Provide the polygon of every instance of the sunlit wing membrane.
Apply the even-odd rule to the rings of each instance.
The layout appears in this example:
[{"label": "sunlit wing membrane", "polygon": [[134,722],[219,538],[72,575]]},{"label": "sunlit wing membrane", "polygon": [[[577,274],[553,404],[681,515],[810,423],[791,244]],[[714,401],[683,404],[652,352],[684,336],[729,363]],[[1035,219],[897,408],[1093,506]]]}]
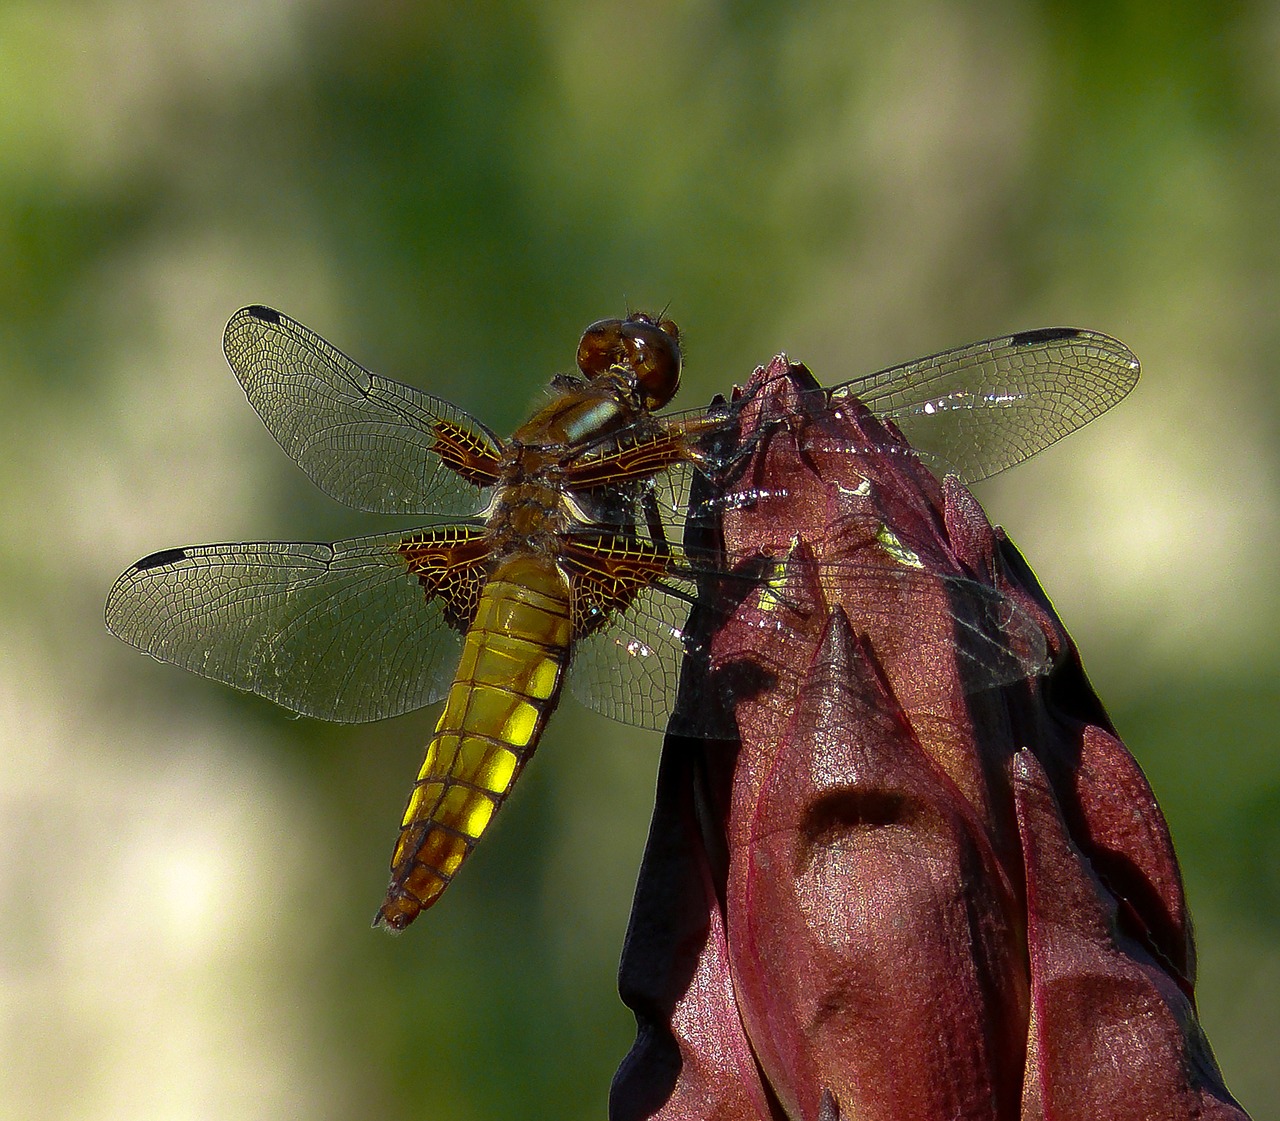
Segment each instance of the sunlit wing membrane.
[{"label": "sunlit wing membrane", "polygon": [[616,719],[654,729],[664,728],[673,707],[683,656],[690,651],[685,628],[698,588],[688,560],[676,549],[640,532],[630,535],[572,533],[566,540],[561,564],[569,574],[573,592],[574,652],[569,681],[571,691],[589,706]]},{"label": "sunlit wing membrane", "polygon": [[[600,627],[576,641],[567,683],[570,691],[583,705],[615,720],[659,731],[666,729],[675,707],[682,663],[687,653],[695,653],[687,629],[690,615],[694,581],[670,575],[640,592],[626,609],[612,613]],[[720,728],[708,725],[701,730],[708,736],[719,734]]]},{"label": "sunlit wing membrane", "polygon": [[277,441],[323,491],[349,506],[377,513],[467,516],[477,513],[487,501],[501,442],[484,426],[454,405],[413,388],[368,372],[310,330],[281,313],[259,306],[241,308],[229,321],[223,341],[226,357],[256,411]]},{"label": "sunlit wing membrane", "polygon": [[294,712],[336,722],[362,722],[398,715],[442,698],[456,666],[461,640],[444,620],[445,600],[427,596],[419,573],[412,573],[402,552],[408,535],[392,534],[345,540],[334,544],[266,543],[210,545],[168,550],[146,558],[122,574],[108,597],[105,622],[113,634],[158,659],[269,699]]},{"label": "sunlit wing membrane", "polygon": [[876,414],[894,420],[912,445],[936,457],[967,482],[976,482],[1014,466],[1091,421],[1126,396],[1139,379],[1139,361],[1123,343],[1103,334],[1070,328],[1046,328],[987,340],[895,366],[826,390],[834,405],[847,398],[857,398]]},{"label": "sunlit wing membrane", "polygon": [[[1044,328],[982,341],[891,367],[843,383],[813,390],[816,411],[856,399],[878,416],[894,421],[924,461],[939,473],[954,472],[966,483],[978,482],[1022,462],[1110,409],[1131,391],[1139,379],[1140,362],[1124,344],[1104,334],[1072,328]],[[662,415],[662,423],[688,426],[706,413],[688,410]],[[733,431],[732,409],[723,425],[725,432]],[[807,438],[820,439],[820,433],[810,430]],[[855,453],[869,449],[852,446],[848,450]],[[713,440],[708,430],[700,438]]]},{"label": "sunlit wing membrane", "polygon": [[[585,706],[621,722],[698,737],[731,736],[723,715],[706,697],[698,707],[676,712],[677,691],[683,658],[703,656],[705,637],[744,607],[736,625],[757,627],[781,651],[795,632],[812,631],[812,622],[803,617],[793,584],[802,577],[791,564],[813,564],[812,579],[859,609],[850,619],[857,632],[904,632],[901,604],[925,603],[941,592],[948,598],[957,671],[967,690],[973,693],[1048,672],[1050,660],[1043,629],[1019,605],[990,587],[962,577],[942,575],[908,565],[795,562],[780,557],[762,569],[759,558],[746,558],[729,571],[685,553],[676,553],[667,574],[637,592],[629,604],[610,613],[599,627],[576,641],[568,680],[569,689]],[[702,617],[691,630],[691,612],[696,601]]]}]

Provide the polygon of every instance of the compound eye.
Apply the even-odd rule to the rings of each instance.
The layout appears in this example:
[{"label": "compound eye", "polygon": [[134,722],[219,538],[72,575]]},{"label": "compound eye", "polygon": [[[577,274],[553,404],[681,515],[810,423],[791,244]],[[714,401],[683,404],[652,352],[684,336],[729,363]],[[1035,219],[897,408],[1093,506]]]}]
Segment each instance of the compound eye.
[{"label": "compound eye", "polygon": [[622,325],[623,336],[631,342],[630,365],[634,371],[638,389],[647,408],[656,409],[670,401],[678,389],[681,364],[681,356],[676,325],[670,319],[657,323],[645,316],[637,314],[628,318]]},{"label": "compound eye", "polygon": [[590,379],[614,369],[623,369],[632,375],[638,393],[645,407],[651,409],[660,407],[670,400],[678,388],[681,359],[677,326],[668,319],[659,323],[640,313],[634,313],[625,320],[607,319],[591,324],[581,337],[577,358],[579,369]]},{"label": "compound eye", "polygon": [[614,318],[600,320],[588,326],[581,337],[577,357],[577,364],[582,373],[589,378],[594,378],[619,365],[627,365],[627,347],[622,334],[623,320]]}]

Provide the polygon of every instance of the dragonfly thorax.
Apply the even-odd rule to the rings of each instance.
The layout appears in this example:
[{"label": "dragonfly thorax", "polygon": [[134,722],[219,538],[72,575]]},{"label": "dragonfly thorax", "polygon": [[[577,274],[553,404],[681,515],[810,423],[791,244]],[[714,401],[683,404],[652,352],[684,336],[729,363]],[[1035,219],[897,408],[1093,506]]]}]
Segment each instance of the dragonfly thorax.
[{"label": "dragonfly thorax", "polygon": [[602,439],[646,415],[647,410],[637,399],[633,387],[623,378],[611,374],[593,382],[580,381],[554,387],[555,397],[514,433],[508,445],[517,452],[539,449],[550,456],[576,454],[586,444]]}]

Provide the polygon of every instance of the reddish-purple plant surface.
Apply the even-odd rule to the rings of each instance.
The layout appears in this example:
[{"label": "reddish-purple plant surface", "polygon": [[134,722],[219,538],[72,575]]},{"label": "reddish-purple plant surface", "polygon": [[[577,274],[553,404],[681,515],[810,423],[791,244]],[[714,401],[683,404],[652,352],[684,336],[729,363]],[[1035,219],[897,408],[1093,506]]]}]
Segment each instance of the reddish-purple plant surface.
[{"label": "reddish-purple plant surface", "polygon": [[[1226,1089],[1195,1015],[1193,946],[1179,870],[1162,811],[1086,679],[1076,650],[1021,557],[954,477],[940,483],[910,454],[899,433],[853,403],[838,414],[806,412],[808,372],[777,359],[748,386],[743,437],[757,441],[736,487],[751,501],[724,503],[723,538],[729,556],[787,556],[785,596],[749,595],[714,631],[710,664],[684,686],[700,704],[733,690],[737,740],[667,739],[659,778],[657,803],[622,961],[620,989],[638,1018],[638,1038],[613,1082],[612,1119],[778,1119],[888,1121],[1245,1119]],[[785,610],[785,632],[767,616]]]}]

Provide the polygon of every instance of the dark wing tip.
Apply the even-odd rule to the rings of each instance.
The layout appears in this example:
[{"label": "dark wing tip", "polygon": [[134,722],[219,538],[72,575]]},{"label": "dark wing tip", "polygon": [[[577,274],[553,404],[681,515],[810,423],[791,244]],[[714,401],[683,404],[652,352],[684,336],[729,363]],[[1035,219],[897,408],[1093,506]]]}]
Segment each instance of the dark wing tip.
[{"label": "dark wing tip", "polygon": [[1025,331],[1010,336],[1009,344],[1014,347],[1066,340],[1080,336],[1082,332],[1076,328],[1054,327]]},{"label": "dark wing tip", "polygon": [[133,566],[135,571],[143,571],[171,564],[185,559],[188,553],[182,548],[170,548],[155,552],[141,559]]},{"label": "dark wing tip", "polygon": [[263,305],[250,305],[243,309],[242,313],[272,325],[279,325],[282,318],[281,313]]}]

